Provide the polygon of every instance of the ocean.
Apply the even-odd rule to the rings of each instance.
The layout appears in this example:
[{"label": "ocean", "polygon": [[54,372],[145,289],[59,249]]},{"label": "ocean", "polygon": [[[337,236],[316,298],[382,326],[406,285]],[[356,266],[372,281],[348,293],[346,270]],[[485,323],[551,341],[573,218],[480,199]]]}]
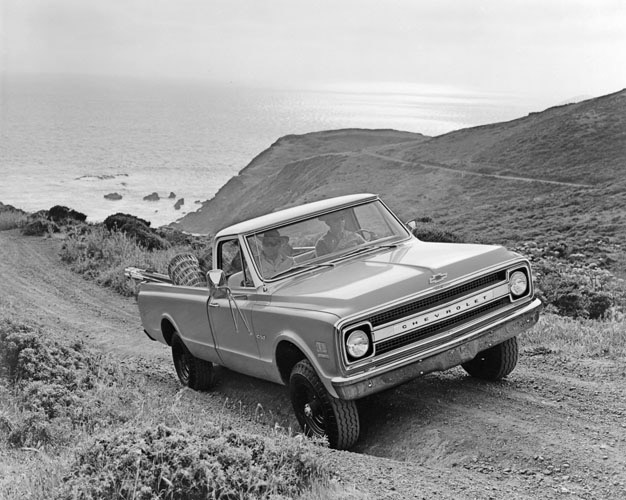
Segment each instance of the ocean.
[{"label": "ocean", "polygon": [[[65,205],[86,214],[89,221],[99,221],[116,212],[130,213],[151,221],[154,227],[167,224],[198,208],[200,203],[213,197],[217,190],[261,152],[283,135],[343,128],[386,128],[437,135],[461,128],[509,120],[540,110],[511,96],[428,89],[342,87],[311,89],[275,89],[195,82],[158,82],[107,78],[22,76],[1,79],[0,86],[0,201],[28,211],[47,209],[55,205]],[[156,191],[159,201],[144,201],[144,197]],[[122,199],[112,201],[103,196],[116,192]],[[177,211],[174,204],[182,198],[184,202]]]}]

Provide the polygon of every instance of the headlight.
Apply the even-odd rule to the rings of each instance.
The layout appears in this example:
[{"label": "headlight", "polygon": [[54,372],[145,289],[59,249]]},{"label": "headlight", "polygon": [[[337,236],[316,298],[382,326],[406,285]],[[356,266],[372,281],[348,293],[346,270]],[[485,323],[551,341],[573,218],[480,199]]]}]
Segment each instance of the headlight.
[{"label": "headlight", "polygon": [[346,345],[347,351],[350,356],[354,358],[361,358],[369,351],[370,341],[368,335],[364,331],[356,329],[350,333],[346,340]]},{"label": "headlight", "polygon": [[524,272],[520,271],[515,271],[510,275],[509,280],[509,287],[511,294],[515,297],[520,297],[527,291],[528,287],[528,280],[527,276]]}]

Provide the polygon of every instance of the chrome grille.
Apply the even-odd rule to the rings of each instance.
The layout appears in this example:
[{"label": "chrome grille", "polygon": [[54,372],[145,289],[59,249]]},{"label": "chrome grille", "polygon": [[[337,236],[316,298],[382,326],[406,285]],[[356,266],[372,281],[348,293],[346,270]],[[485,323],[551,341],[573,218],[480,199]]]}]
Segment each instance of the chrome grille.
[{"label": "chrome grille", "polygon": [[487,304],[431,325],[420,328],[412,332],[385,340],[375,344],[375,356],[379,355],[424,339],[437,334],[485,313],[509,304],[510,300],[507,296],[501,299]]},{"label": "chrome grille", "polygon": [[373,328],[407,317],[440,303],[445,303],[492,284],[506,280],[506,270],[502,270],[482,277],[454,288],[442,292],[390,310],[370,316],[368,320],[372,325]]}]

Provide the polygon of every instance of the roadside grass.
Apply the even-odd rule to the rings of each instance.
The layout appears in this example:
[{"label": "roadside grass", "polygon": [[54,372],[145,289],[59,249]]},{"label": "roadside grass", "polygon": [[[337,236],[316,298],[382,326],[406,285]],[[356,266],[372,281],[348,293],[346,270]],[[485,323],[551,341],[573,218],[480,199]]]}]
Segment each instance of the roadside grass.
[{"label": "roadside grass", "polygon": [[35,326],[0,318],[0,466],[4,472],[0,482],[0,498],[50,499],[91,498],[181,498],[295,498],[304,493],[307,499],[328,498],[331,493],[340,498],[360,498],[332,480],[334,475],[324,464],[325,449],[306,439],[279,431],[272,437],[253,435],[232,428],[228,421],[202,419],[202,426],[179,399],[149,385],[141,371],[132,371],[110,356],[99,355],[81,344],[51,337],[50,333]]},{"label": "roadside grass", "polygon": [[622,318],[602,321],[586,319],[565,317],[550,312],[542,314],[539,322],[530,330],[524,333],[521,339],[526,353],[541,353],[562,355],[578,359],[595,359],[599,358],[626,361],[626,345],[624,341],[626,334],[626,324]]},{"label": "roadside grass", "polygon": [[72,270],[103,286],[109,287],[125,296],[132,296],[135,292],[134,283],[124,277],[124,268],[131,266],[153,269],[158,272],[167,274],[168,264],[175,255],[188,252],[197,253],[194,249],[188,246],[174,246],[168,249],[156,250],[148,250],[139,245],[135,239],[122,232],[114,230],[110,231],[100,224],[75,231],[69,233],[61,251],[61,259],[69,264]]},{"label": "roadside grass", "polygon": [[28,215],[17,211],[5,210],[7,211],[0,211],[0,231],[9,230],[19,228],[25,226],[28,220]]}]

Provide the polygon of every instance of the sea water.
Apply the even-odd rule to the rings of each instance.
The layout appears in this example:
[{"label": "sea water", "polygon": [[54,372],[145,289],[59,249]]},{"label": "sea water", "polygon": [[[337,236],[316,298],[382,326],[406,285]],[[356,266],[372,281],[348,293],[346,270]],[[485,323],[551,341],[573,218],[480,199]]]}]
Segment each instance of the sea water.
[{"label": "sea water", "polygon": [[[116,212],[130,213],[151,221],[154,226],[167,224],[198,208],[201,202],[210,198],[258,154],[284,135],[343,128],[364,128],[404,130],[434,136],[465,127],[514,119],[536,110],[509,98],[444,92],[377,91],[358,89],[275,89],[195,82],[160,82],[106,78],[22,76],[2,79],[0,91],[0,201],[31,212],[62,204],[85,213],[90,221],[99,221]],[[157,192],[159,201],[145,201],[144,197]],[[116,192],[122,199],[110,200],[104,196]],[[185,203],[176,210],[175,203],[183,198]]]}]

